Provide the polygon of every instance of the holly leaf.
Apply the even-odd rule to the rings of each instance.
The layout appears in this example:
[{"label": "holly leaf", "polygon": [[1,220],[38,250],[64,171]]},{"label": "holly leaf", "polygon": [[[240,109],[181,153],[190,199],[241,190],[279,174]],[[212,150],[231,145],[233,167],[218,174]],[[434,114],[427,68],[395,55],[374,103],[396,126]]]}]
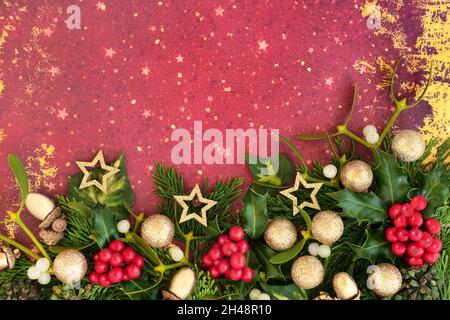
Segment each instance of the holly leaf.
[{"label": "holly leaf", "polygon": [[93,219],[94,219],[91,231],[95,238],[95,240],[101,248],[108,244],[115,239],[119,239],[119,234],[117,229],[116,216],[113,212],[106,208],[99,207],[92,209]]},{"label": "holly leaf", "polygon": [[399,166],[394,156],[391,154],[378,150],[376,152],[378,156],[379,162],[376,168],[373,170],[375,179],[375,192],[379,198],[380,198],[389,206],[395,203],[403,203],[407,201],[407,197],[410,187],[407,176]]},{"label": "holly leaf", "polygon": [[278,300],[309,300],[305,290],[299,288],[296,284],[292,283],[288,285],[269,285],[265,283],[261,282],[261,286],[264,292],[267,293],[273,297]]},{"label": "holly leaf", "polygon": [[380,229],[370,232],[366,230],[366,240],[362,246],[357,245],[349,243],[350,247],[355,251],[357,259],[364,259],[369,260],[373,264],[379,261],[384,259],[388,259],[393,263],[395,259],[395,255],[391,252],[391,245],[386,239],[383,231],[380,227]]},{"label": "holly leaf", "polygon": [[422,195],[427,199],[427,206],[422,212],[425,218],[429,218],[433,216],[437,208],[443,205],[447,200],[449,196],[449,174],[446,168],[440,165],[436,165],[430,172],[423,174],[422,181],[422,187],[418,193]]},{"label": "holly leaf", "polygon": [[13,154],[9,154],[8,157],[8,163],[15,177],[17,184],[19,187],[21,195],[21,206],[23,206],[29,192],[29,183],[25,168],[24,167],[23,163],[21,161],[17,156]]},{"label": "holly leaf", "polygon": [[129,296],[131,300],[154,300],[158,299],[158,293],[160,285],[161,279],[156,280],[150,276],[150,274],[146,271],[144,269],[140,277],[140,278],[134,280],[124,281],[121,282],[121,285],[125,293]]},{"label": "holly leaf", "polygon": [[287,184],[291,181],[294,173],[294,169],[292,165],[285,155],[280,154],[278,158],[278,169],[279,170],[275,171],[276,167],[274,165],[273,158],[260,158],[252,156],[247,156],[246,159],[250,170],[255,180],[262,183],[268,187],[273,186],[279,186]]},{"label": "holly leaf", "polygon": [[285,279],[281,272],[279,268],[270,263],[270,258],[276,254],[276,252],[267,246],[260,242],[255,242],[253,248],[256,256],[259,261],[263,265],[265,276],[265,280],[266,282],[271,279],[278,280],[285,280]]},{"label": "holly leaf", "polygon": [[358,222],[367,221],[374,223],[383,221],[387,216],[387,210],[385,205],[381,199],[377,197],[377,195],[372,192],[366,193],[355,193],[347,189],[345,189],[332,193],[328,194],[337,201],[339,206],[343,209],[343,216],[356,219]]},{"label": "holly leaf", "polygon": [[244,228],[248,236],[253,239],[259,237],[264,231],[269,219],[268,214],[266,203],[267,199],[267,193],[263,195],[257,193],[250,188],[249,188],[242,200],[244,205],[243,211],[244,223]]}]

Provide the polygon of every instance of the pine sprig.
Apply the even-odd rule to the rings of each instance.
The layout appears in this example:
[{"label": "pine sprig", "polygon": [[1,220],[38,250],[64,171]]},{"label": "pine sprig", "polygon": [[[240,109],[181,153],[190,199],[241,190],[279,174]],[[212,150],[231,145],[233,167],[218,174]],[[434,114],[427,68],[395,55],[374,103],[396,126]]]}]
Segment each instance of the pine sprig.
[{"label": "pine sprig", "polygon": [[195,289],[193,293],[189,296],[188,300],[201,300],[210,299],[214,297],[219,291],[218,285],[214,281],[209,273],[204,270],[200,270],[200,272],[196,266],[197,280]]},{"label": "pine sprig", "polygon": [[15,267],[12,269],[7,269],[1,272],[0,273],[0,283],[5,283],[14,281],[16,282],[18,281],[29,280],[28,276],[27,275],[27,271],[30,267],[34,265],[34,263],[33,263],[24,257],[22,255],[20,258],[16,259]]}]

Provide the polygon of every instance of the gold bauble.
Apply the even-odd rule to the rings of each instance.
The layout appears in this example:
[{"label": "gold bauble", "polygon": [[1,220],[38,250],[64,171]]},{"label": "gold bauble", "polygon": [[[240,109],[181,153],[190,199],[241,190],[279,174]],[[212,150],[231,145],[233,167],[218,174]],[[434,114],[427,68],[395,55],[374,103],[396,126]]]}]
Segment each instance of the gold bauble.
[{"label": "gold bauble", "polygon": [[65,284],[73,284],[78,282],[82,280],[85,275],[87,271],[87,261],[83,254],[77,250],[71,249],[67,249],[58,254],[53,263],[53,271],[55,275],[59,280]]},{"label": "gold bauble", "polygon": [[342,236],[344,228],[344,224],[340,216],[335,212],[328,210],[318,212],[313,218],[311,225],[311,232],[313,237],[318,241],[324,244],[331,244],[337,241]]},{"label": "gold bauble", "polygon": [[324,268],[320,260],[315,257],[309,255],[298,257],[293,264],[291,270],[291,275],[292,279],[299,288],[306,289],[311,289],[316,287],[321,284],[324,278]]},{"label": "gold bauble", "polygon": [[387,263],[383,263],[377,265],[379,269],[371,276],[376,276],[377,278],[375,282],[376,284],[373,290],[378,296],[383,297],[390,297],[397,293],[401,289],[402,285],[402,277],[401,273],[397,267],[391,264]]},{"label": "gold bauble", "polygon": [[188,267],[185,267],[178,270],[174,275],[171,280],[168,288],[162,292],[164,298],[168,300],[185,300],[193,291],[195,287],[196,283],[196,276],[195,271]]},{"label": "gold bauble", "polygon": [[295,243],[297,239],[297,230],[294,224],[290,220],[283,218],[275,218],[269,222],[269,223],[266,227],[264,234],[264,239],[269,247],[276,251],[281,251],[286,250],[292,247]]},{"label": "gold bauble", "polygon": [[373,179],[373,174],[372,170],[370,166],[364,162],[359,160],[354,160],[345,164],[342,168],[340,174],[340,180],[344,187],[349,189],[354,192],[366,192],[372,183]]},{"label": "gold bauble", "polygon": [[426,148],[426,144],[420,133],[412,130],[402,130],[396,134],[392,140],[392,145],[391,147],[394,154],[398,159],[407,162],[412,162],[418,160],[424,153]]},{"label": "gold bauble", "polygon": [[357,285],[354,279],[348,273],[344,272],[338,272],[333,278],[332,284],[335,292],[337,296],[340,300],[353,300],[359,298],[359,290]]},{"label": "gold bauble", "polygon": [[174,225],[172,221],[167,216],[160,214],[154,214],[145,219],[143,223],[142,222],[141,233],[142,237],[147,244],[152,247],[157,248],[163,248],[168,246],[172,242],[174,235]]}]

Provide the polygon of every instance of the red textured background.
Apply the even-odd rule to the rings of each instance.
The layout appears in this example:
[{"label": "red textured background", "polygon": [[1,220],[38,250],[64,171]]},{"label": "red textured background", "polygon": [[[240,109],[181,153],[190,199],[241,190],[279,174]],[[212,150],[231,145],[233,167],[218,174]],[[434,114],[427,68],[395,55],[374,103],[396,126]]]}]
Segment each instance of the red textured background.
[{"label": "red textured background", "polygon": [[[375,91],[375,85],[382,77],[379,71],[369,84],[366,75],[359,73],[352,67],[356,60],[383,56],[389,63],[399,55],[388,38],[376,36],[367,27],[360,8],[364,1],[187,1],[103,1],[106,7],[103,11],[99,1],[11,1],[9,7],[2,2],[0,9],[0,26],[14,25],[0,51],[0,74],[5,87],[0,96],[0,125],[7,137],[0,145],[0,213],[17,202],[17,192],[7,166],[6,155],[11,152],[25,158],[34,156],[34,150],[42,144],[53,145],[56,151],[50,163],[58,168],[57,176],[43,179],[37,190],[46,194],[65,193],[67,176],[78,172],[75,160],[91,160],[100,148],[108,160],[113,160],[123,151],[127,155],[128,172],[138,199],[135,209],[151,213],[156,207],[157,197],[152,194],[151,169],[155,161],[171,164],[170,154],[174,144],[169,140],[174,127],[192,129],[194,120],[203,120],[203,128],[274,128],[290,138],[296,133],[319,133],[332,130],[347,113],[351,99],[353,82],[358,80],[360,88],[356,111],[350,127],[359,133],[367,123],[374,123],[380,128],[390,115],[392,106],[385,91]],[[213,183],[218,178],[232,176],[251,177],[245,165],[180,165],[180,169],[191,187],[206,176]],[[297,143],[306,159],[327,161],[330,156],[325,142]],[[401,13],[410,41],[414,42],[418,31],[417,10],[407,4]],[[69,30],[65,24],[65,7],[75,3],[81,7],[81,30]],[[398,124],[403,127],[412,127],[420,123],[429,108],[425,105],[402,115]],[[265,50],[260,48],[261,40],[268,44]],[[106,56],[110,48],[116,53]],[[10,19],[16,14],[20,19]]]}]

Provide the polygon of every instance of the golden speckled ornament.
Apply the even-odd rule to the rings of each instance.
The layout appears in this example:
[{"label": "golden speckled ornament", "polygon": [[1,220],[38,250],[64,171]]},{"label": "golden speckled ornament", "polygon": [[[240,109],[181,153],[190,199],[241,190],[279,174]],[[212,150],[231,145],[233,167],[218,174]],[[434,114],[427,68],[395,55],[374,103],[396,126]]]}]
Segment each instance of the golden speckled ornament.
[{"label": "golden speckled ornament", "polygon": [[163,248],[168,246],[172,242],[174,235],[174,225],[172,221],[167,216],[160,214],[154,214],[145,219],[141,227],[141,234],[143,239],[146,243],[152,247],[157,248]]},{"label": "golden speckled ornament", "polygon": [[364,162],[359,160],[354,160],[345,164],[342,168],[340,174],[340,180],[344,187],[349,189],[354,192],[360,193],[361,192],[366,192],[372,183],[373,179],[373,174],[372,170],[370,166]]},{"label": "golden speckled ornament", "polygon": [[320,260],[312,256],[306,255],[298,258],[293,264],[291,270],[291,276],[296,285],[300,288],[305,289],[311,289],[316,287],[322,283],[324,276],[324,268]]},{"label": "golden speckled ornament", "polygon": [[283,218],[275,218],[269,222],[269,223],[266,227],[264,234],[264,239],[268,246],[274,250],[279,251],[287,250],[292,247],[295,243],[297,239],[297,231],[295,226],[290,220]]},{"label": "golden speckled ornament", "polygon": [[359,290],[357,285],[354,279],[348,273],[344,272],[338,272],[333,278],[332,284],[335,292],[337,296],[340,300],[350,300],[359,299]]},{"label": "golden speckled ornament", "polygon": [[65,284],[73,284],[82,280],[85,275],[87,271],[87,261],[83,254],[77,250],[71,249],[67,249],[58,254],[53,263],[53,271],[58,280],[59,280]]},{"label": "golden speckled ornament", "polygon": [[391,264],[387,263],[382,263],[377,265],[379,269],[371,276],[376,276],[377,278],[375,282],[376,284],[373,290],[378,296],[385,297],[390,297],[397,293],[401,289],[402,283],[402,277],[401,273],[397,267]]},{"label": "golden speckled ornament", "polygon": [[392,140],[392,145],[391,147],[394,154],[398,159],[407,162],[412,162],[418,160],[424,153],[426,148],[426,144],[420,133],[412,130],[402,130],[396,134]]},{"label": "golden speckled ornament", "polygon": [[311,232],[313,237],[318,241],[324,244],[331,244],[337,241],[342,236],[344,228],[343,222],[340,216],[335,212],[329,210],[325,210],[318,213],[313,217],[311,227]]}]

